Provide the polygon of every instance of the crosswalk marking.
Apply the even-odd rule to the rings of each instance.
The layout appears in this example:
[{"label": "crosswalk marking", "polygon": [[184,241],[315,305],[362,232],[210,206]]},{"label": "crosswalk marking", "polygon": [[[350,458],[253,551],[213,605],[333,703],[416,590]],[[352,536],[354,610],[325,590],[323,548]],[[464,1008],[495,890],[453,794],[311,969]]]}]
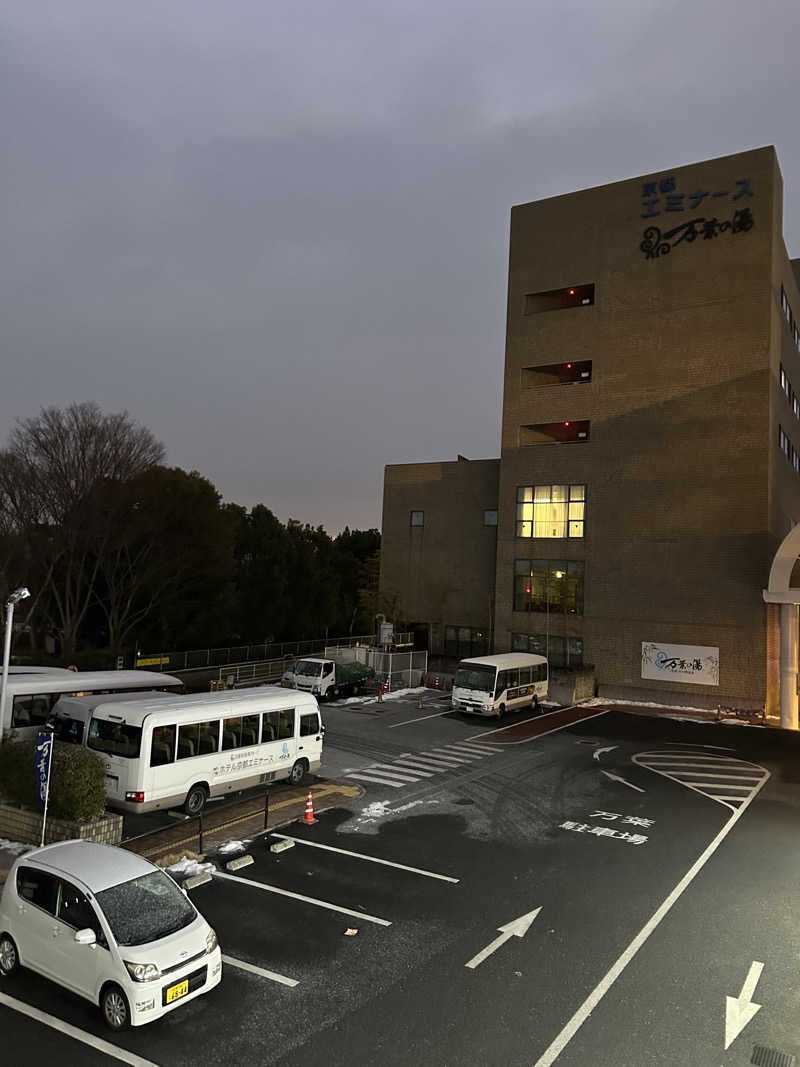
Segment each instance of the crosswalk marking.
[{"label": "crosswalk marking", "polygon": [[351,772],[346,772],[345,777],[353,779],[396,788],[432,777],[436,774],[466,766],[498,753],[501,749],[484,744],[480,747],[464,742],[444,746],[419,753],[406,752],[398,756],[390,763],[374,763]]},{"label": "crosswalk marking", "polygon": [[679,753],[673,750],[638,753],[632,757],[632,762],[736,811],[757,792],[770,775],[765,768],[746,760],[687,749]]}]

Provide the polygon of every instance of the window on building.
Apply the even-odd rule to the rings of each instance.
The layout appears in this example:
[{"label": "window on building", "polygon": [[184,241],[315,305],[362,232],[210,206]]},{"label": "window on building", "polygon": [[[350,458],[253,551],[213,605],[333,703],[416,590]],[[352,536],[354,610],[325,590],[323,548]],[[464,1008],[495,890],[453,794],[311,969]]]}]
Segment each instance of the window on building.
[{"label": "window on building", "polygon": [[541,388],[558,385],[571,385],[591,382],[592,373],[592,361],[577,361],[543,365],[523,368],[521,374],[521,385],[523,389],[534,388]]},{"label": "window on building", "polygon": [[522,425],[519,428],[519,446],[540,445],[554,445],[566,443],[587,443],[590,435],[590,420],[568,420],[560,422]]},{"label": "window on building", "polygon": [[410,525],[413,527],[424,527],[424,511],[410,511]]},{"label": "window on building", "polygon": [[498,526],[498,513],[497,509],[486,509],[484,511],[483,526]]},{"label": "window on building", "polygon": [[513,610],[517,612],[583,615],[584,598],[584,561],[572,560],[515,559],[514,571]]},{"label": "window on building", "polygon": [[566,637],[555,635],[513,633],[512,638],[512,650],[545,656],[552,667],[571,667],[575,668],[584,666],[584,650],[583,639],[579,637]]},{"label": "window on building", "polygon": [[445,650],[448,657],[460,659],[487,654],[489,650],[487,632],[480,629],[447,625],[445,629]]},{"label": "window on building", "polygon": [[584,538],[586,486],[581,484],[570,485],[519,486],[517,494],[516,536],[526,538]]},{"label": "window on building", "polygon": [[528,294],[525,295],[524,314],[529,315],[555,310],[594,305],[594,284],[585,284]]}]

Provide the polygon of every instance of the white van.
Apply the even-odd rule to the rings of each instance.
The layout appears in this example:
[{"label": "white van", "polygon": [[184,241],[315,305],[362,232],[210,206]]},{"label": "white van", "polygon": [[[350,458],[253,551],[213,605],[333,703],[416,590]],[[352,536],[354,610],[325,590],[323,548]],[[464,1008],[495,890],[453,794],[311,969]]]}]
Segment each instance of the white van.
[{"label": "white van", "polygon": [[55,671],[38,669],[32,673],[13,673],[8,677],[5,701],[5,720],[0,726],[3,734],[9,733],[11,740],[23,740],[35,738],[38,730],[49,722],[54,705],[64,696],[78,696],[118,692],[137,693],[155,690],[181,693],[184,687],[179,678],[166,674],[141,670],[99,671]]},{"label": "white van", "polygon": [[12,867],[0,898],[0,980],[9,980],[21,964],[98,1005],[108,1026],[115,1031],[151,1022],[220,984],[223,963],[215,932],[172,879],[153,864],[130,851],[83,841],[65,841],[32,851],[19,858]]},{"label": "white van", "polygon": [[548,660],[544,657],[532,654],[510,653],[506,654],[466,659],[460,662],[455,675],[451,697],[451,705],[455,710],[500,718],[506,711],[527,707],[537,713],[540,709],[540,701],[546,699],[548,692]]},{"label": "white van", "polygon": [[86,746],[101,755],[106,766],[106,793],[108,806],[135,814],[182,804],[186,814],[199,815],[209,798],[285,778],[298,785],[306,773],[320,768],[324,728],[314,696],[271,686],[253,691],[218,692],[172,698],[135,699],[128,702],[101,704],[92,711]]}]

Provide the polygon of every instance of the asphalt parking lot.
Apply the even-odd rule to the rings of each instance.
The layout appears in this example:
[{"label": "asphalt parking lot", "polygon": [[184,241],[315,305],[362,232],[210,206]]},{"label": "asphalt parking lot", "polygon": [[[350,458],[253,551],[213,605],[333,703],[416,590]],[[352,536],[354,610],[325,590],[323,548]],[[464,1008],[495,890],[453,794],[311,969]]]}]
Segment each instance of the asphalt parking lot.
[{"label": "asphalt parking lot", "polygon": [[[358,781],[365,793],[326,812],[313,827],[295,822],[249,844],[252,864],[230,873],[221,866],[211,881],[191,891],[194,902],[216,929],[226,958],[222,985],[154,1024],[113,1038],[113,1054],[85,1041],[110,1040],[95,1009],[29,973],[3,985],[2,993],[81,1030],[79,1041],[0,1003],[0,1017],[11,1039],[66,1064],[125,1062],[166,1065],[244,1062],[318,1067],[356,1062],[390,1064],[582,1065],[747,1064],[757,1044],[788,1056],[800,1054],[794,1019],[797,1006],[795,888],[800,872],[795,841],[800,785],[796,750],[771,732],[639,718],[604,708],[514,717],[500,724],[454,716],[431,695],[422,710],[410,699],[387,709],[328,707],[324,773],[340,781]],[[760,1006],[725,1049],[727,997],[738,998],[755,962],[762,964],[753,1001]],[[268,846],[288,836],[294,846],[276,855]]]}]

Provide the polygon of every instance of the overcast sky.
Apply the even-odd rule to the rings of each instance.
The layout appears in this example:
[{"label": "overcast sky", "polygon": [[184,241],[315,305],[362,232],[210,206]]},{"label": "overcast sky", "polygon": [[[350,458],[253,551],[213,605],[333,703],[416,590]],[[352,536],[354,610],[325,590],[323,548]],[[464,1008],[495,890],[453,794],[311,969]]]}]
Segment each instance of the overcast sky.
[{"label": "overcast sky", "polygon": [[169,463],[204,473],[229,501],[267,504],[283,522],[290,517],[328,528],[379,526],[384,463],[498,456],[510,205],[768,144],[776,145],[785,183],[785,235],[790,255],[800,255],[800,143],[798,136],[800,5],[794,0],[536,0],[477,2],[310,0],[0,0],[0,189],[0,325],[3,355],[0,442],[17,418],[36,414],[41,407],[93,399],[108,411],[127,410],[166,444]]}]

